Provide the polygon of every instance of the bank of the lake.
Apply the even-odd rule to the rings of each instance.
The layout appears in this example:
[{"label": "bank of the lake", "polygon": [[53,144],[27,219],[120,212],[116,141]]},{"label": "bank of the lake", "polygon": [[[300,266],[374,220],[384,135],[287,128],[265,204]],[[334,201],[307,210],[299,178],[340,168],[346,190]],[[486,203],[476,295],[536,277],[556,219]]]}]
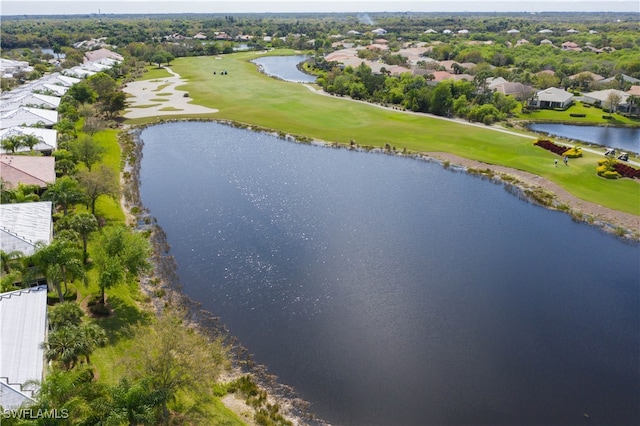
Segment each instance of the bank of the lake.
[{"label": "bank of the lake", "polygon": [[[344,287],[343,279],[357,286],[376,282],[380,277],[369,273],[377,270],[376,275],[392,274],[386,285],[379,288],[388,288],[383,296],[376,297],[374,292],[371,295],[373,308],[377,316],[386,316],[389,309],[396,305],[393,303],[390,306],[387,302],[394,302],[397,291],[420,288],[413,285],[434,272],[422,271],[404,285],[399,284],[406,271],[401,271],[386,264],[390,262],[394,264],[410,262],[406,265],[411,270],[425,265],[425,258],[410,251],[402,251],[407,259],[398,258],[395,253],[396,245],[393,238],[399,238],[403,245],[417,237],[419,241],[433,241],[439,252],[455,246],[456,255],[464,258],[463,262],[456,262],[457,267],[449,268],[434,259],[426,263],[441,272],[437,273],[443,283],[452,284],[454,281],[442,277],[447,277],[450,273],[462,273],[474,265],[471,269],[482,275],[484,274],[476,270],[483,262],[500,261],[502,266],[488,269],[494,271],[491,280],[482,279],[482,286],[489,293],[501,287],[489,283],[496,280],[497,283],[509,276],[506,271],[522,263],[530,265],[524,269],[535,269],[535,274],[550,274],[524,286],[525,276],[517,279],[520,284],[517,291],[515,287],[509,286],[509,291],[498,290],[499,298],[507,298],[500,309],[490,309],[493,312],[503,312],[502,310],[513,304],[519,306],[521,302],[531,307],[540,306],[532,310],[548,320],[549,311],[567,318],[556,318],[554,327],[558,327],[555,333],[562,336],[564,332],[559,330],[573,329],[565,321],[569,316],[571,325],[578,319],[573,317],[573,313],[581,312],[586,305],[582,304],[594,297],[604,304],[611,296],[610,285],[613,285],[612,279],[619,274],[623,274],[613,280],[628,289],[623,291],[633,290],[622,284],[630,279],[629,286],[633,280],[630,275],[626,280],[622,276],[631,272],[622,265],[633,263],[630,259],[624,260],[631,254],[624,247],[612,242],[616,240],[613,236],[600,235],[598,238],[588,226],[573,224],[571,221],[558,220],[562,216],[544,214],[544,220],[528,216],[536,212],[530,209],[527,204],[515,199],[510,194],[501,194],[491,189],[491,185],[473,178],[462,179],[460,174],[446,172],[447,180],[442,182],[437,176],[436,169],[421,162],[412,163],[411,160],[397,158],[397,156],[377,156],[363,153],[350,153],[347,150],[327,151],[317,147],[294,152],[304,152],[304,157],[315,161],[312,169],[297,177],[273,177],[270,173],[299,168],[298,172],[307,170],[304,162],[297,161],[288,150],[288,144],[280,141],[280,145],[273,145],[261,136],[258,138],[264,141],[254,148],[272,153],[275,151],[281,154],[273,156],[266,156],[267,152],[254,152],[251,148],[248,152],[242,138],[234,134],[232,138],[236,142],[229,144],[228,142],[218,142],[220,146],[212,144],[223,136],[214,136],[209,129],[200,136],[197,136],[209,123],[193,123],[198,125],[192,127],[175,127],[181,124],[164,125],[156,130],[154,128],[149,129],[158,136],[158,132],[171,141],[177,133],[183,135],[184,144],[178,151],[171,149],[171,144],[162,143],[159,146],[157,140],[153,151],[145,151],[145,159],[161,158],[159,165],[170,163],[173,168],[188,163],[190,173],[197,173],[197,181],[187,185],[200,196],[188,202],[180,199],[184,197],[184,190],[179,196],[172,187],[176,183],[165,182],[166,172],[149,181],[149,184],[157,185],[161,190],[160,204],[154,201],[151,212],[154,216],[158,213],[159,223],[166,230],[179,266],[178,273],[185,280],[185,290],[192,295],[192,292],[199,288],[208,295],[197,299],[205,303],[217,300],[219,303],[209,308],[220,315],[225,323],[234,323],[231,331],[244,330],[239,334],[242,341],[246,342],[251,350],[258,354],[258,360],[270,359],[266,365],[281,377],[285,376],[284,382],[293,383],[297,377],[303,378],[307,367],[313,371],[318,369],[321,374],[325,362],[314,362],[301,370],[298,364],[284,361],[288,367],[282,368],[282,360],[273,359],[273,356],[281,356],[289,353],[296,356],[308,350],[300,347],[300,340],[294,339],[294,343],[273,334],[283,332],[285,336],[294,331],[288,328],[296,328],[296,335],[304,330],[314,330],[316,327],[307,321],[317,316],[327,321],[334,316],[331,314],[338,307],[331,307],[334,302],[348,300],[334,293],[338,288],[351,288],[351,284]],[[380,207],[368,209],[368,212],[353,211],[348,215],[342,206],[344,202],[337,198],[330,203],[321,202],[314,188],[304,189],[301,193],[314,195],[313,198],[289,199],[298,189],[297,184],[306,187],[310,176],[320,180],[323,188],[332,180],[337,179],[352,189],[365,190],[371,187],[380,189],[386,196],[373,198]],[[452,423],[443,419],[449,418],[449,420],[456,418],[449,417],[437,408],[442,403],[434,400],[424,406],[437,410],[430,414],[413,411],[415,408],[412,397],[405,395],[417,382],[402,390],[396,389],[392,379],[381,390],[387,402],[380,400],[380,392],[373,392],[370,397],[375,399],[380,406],[371,412],[378,416],[378,412],[386,403],[397,407],[409,404],[413,407],[403,423],[414,424],[417,418],[436,419],[432,415],[440,416],[441,422]],[[315,281],[315,274],[326,274],[327,270],[339,275],[339,282],[343,285],[331,290],[335,285],[333,280],[326,281],[327,286],[313,286],[313,293],[328,291],[331,298],[300,296],[300,300],[295,298],[297,287],[290,288],[283,284]],[[340,154],[338,164],[347,161],[349,168],[360,170],[363,167],[371,167],[379,172],[376,178],[354,179],[341,175],[348,169],[336,174],[335,171],[328,173],[334,176],[322,172],[336,161],[328,161],[320,159],[325,157],[325,153],[345,152]],[[401,208],[399,200],[411,200],[412,197],[423,198],[422,191],[432,194],[432,199],[419,201],[425,209],[420,220],[410,219],[395,215],[389,220],[385,214],[381,213],[389,207]],[[345,404],[350,407],[347,412],[353,412],[352,420],[336,421],[337,423],[358,423],[358,419],[365,419],[369,423],[370,418],[357,408],[359,404],[349,398],[365,398],[378,386],[372,384],[365,386],[366,392],[359,386],[361,395],[353,394],[353,388],[344,395],[350,397],[342,401],[334,401],[328,404],[339,407]],[[476,224],[471,232],[467,219],[455,220],[455,224],[440,223],[441,221],[428,215],[439,212],[441,203],[458,202],[463,200],[469,203],[464,211],[451,212],[445,214],[449,218],[463,216],[471,219]],[[365,383],[372,379],[357,379],[361,374],[371,375],[366,368],[355,367],[343,376],[336,377],[333,372],[327,379],[333,381],[333,385],[325,389],[333,389],[334,392],[342,395],[341,388],[349,383]],[[381,340],[372,337],[372,341],[398,341],[395,346],[401,347],[408,342],[399,336],[413,335],[394,321],[389,322],[375,320],[376,327],[391,333]],[[365,256],[362,248],[352,248],[352,250],[329,248],[343,239],[343,244],[350,244],[357,241],[367,241],[376,235],[387,235],[390,239],[382,243],[372,241],[372,247],[384,248],[384,252],[376,252]],[[610,405],[601,401],[598,409],[598,404],[589,404],[577,414],[566,413],[568,417],[561,424],[572,424],[583,420],[582,413],[589,413],[590,417],[611,419],[610,414],[604,414],[600,408]],[[359,338],[354,340],[338,333],[330,341],[347,339],[350,342],[347,346],[340,346],[350,354],[352,344],[356,348],[366,345],[369,340],[364,338],[373,331],[361,329]],[[383,350],[382,347],[372,352],[362,349],[358,357],[363,365],[372,367],[385,363],[385,357],[368,360],[374,354]],[[554,245],[569,246],[562,249],[562,256],[552,254],[552,245],[543,249],[535,248],[535,239],[546,239],[545,234],[554,241]],[[282,277],[278,278],[283,270],[302,268],[302,272],[316,271],[302,280],[293,278],[281,282]],[[208,243],[218,240],[219,248],[199,248],[192,241],[185,238],[193,238],[186,235],[195,231],[197,235],[203,235]],[[522,410],[522,413],[511,412],[512,420],[519,417],[523,412],[532,422],[551,413],[533,414],[530,407],[525,408],[520,397],[516,405]],[[482,414],[462,401],[463,411],[472,416],[475,412],[481,419],[494,419],[494,424],[504,417],[488,415],[486,411]],[[239,161],[250,164],[249,169],[271,170],[267,175],[251,176],[250,173],[239,170],[235,164]],[[328,233],[335,236],[324,243],[321,236],[326,235],[326,227],[333,224],[342,224],[346,226],[344,232],[336,234],[332,232]],[[492,249],[467,252],[475,234],[484,244],[491,244]],[[508,247],[513,243],[519,242],[518,246],[527,248],[529,254],[520,260],[511,259],[510,253],[522,250]],[[512,292],[524,291],[528,293],[534,290],[535,298],[544,298],[532,304],[530,295],[517,302],[510,295]],[[394,173],[382,170],[380,167],[388,162],[383,159],[388,158],[392,163],[403,166]],[[425,232],[436,232],[448,236],[421,236],[423,227],[419,224],[421,220],[435,225],[424,229]],[[276,241],[272,239],[288,235],[285,241],[289,241],[276,252],[271,251]],[[222,179],[217,181],[223,186],[213,185],[205,179],[206,176],[222,172]],[[483,216],[502,218],[497,228],[494,225],[483,225]],[[199,152],[199,156],[208,159],[202,163],[185,157],[187,151]],[[535,261],[544,251],[555,260],[544,263],[544,268]],[[346,265],[329,255],[343,253],[352,258]],[[354,312],[370,305],[369,302],[362,302],[364,295],[358,292],[360,303],[351,307]],[[310,347],[316,344],[312,340],[319,338],[322,343],[323,331],[311,340],[309,337],[298,337]],[[348,279],[338,273],[344,269],[361,272]],[[578,298],[575,295],[567,299],[565,296],[572,294],[573,281],[582,289]],[[307,244],[320,244],[320,252],[307,253]],[[319,395],[317,400],[314,396],[312,402],[323,406],[326,411],[327,400]],[[553,296],[553,306],[564,306],[562,309],[545,308],[549,296]],[[422,173],[428,172],[427,186],[416,186],[416,183],[424,180],[424,177],[418,178]],[[432,325],[446,317],[454,320],[443,312],[432,318]],[[515,317],[505,318],[506,323],[514,325],[520,321],[518,313]],[[210,140],[205,148],[191,145],[194,141]],[[462,245],[448,243],[463,241],[453,235],[462,232],[466,235],[463,239],[466,242]],[[456,354],[437,359],[456,359],[463,355],[457,348],[454,353]],[[513,237],[522,233],[536,236],[530,243],[528,238]],[[600,307],[595,311],[589,308],[589,315],[594,315],[596,311],[611,312],[605,307]],[[318,217],[307,215],[312,212],[321,212],[331,206],[331,211],[320,214]],[[231,218],[241,219],[239,224],[228,225],[226,220]],[[203,269],[209,265],[217,265],[220,261],[222,266],[206,272]],[[277,191],[274,196],[264,192],[265,185]],[[500,365],[511,365],[516,359],[507,357]],[[361,195],[351,194],[348,198],[350,203],[357,201]],[[484,251],[488,256],[483,256],[484,261],[479,263],[474,259]],[[203,212],[205,207],[210,212],[197,219],[191,216]],[[267,229],[277,229],[279,235],[263,234]],[[367,231],[370,220],[382,223]],[[493,390],[503,389],[509,378],[503,377],[502,384]],[[303,396],[308,397],[309,387],[302,384],[300,389],[304,389]],[[441,382],[434,376],[427,381],[433,385]],[[291,323],[291,318],[287,315],[297,313],[295,322],[299,327]],[[547,365],[543,359],[538,359],[532,365]],[[347,240],[344,240],[353,233],[361,229],[364,234],[355,235]],[[547,335],[551,330],[545,327],[539,329],[543,335]],[[285,322],[278,325],[274,321],[283,315]],[[189,212],[180,211],[180,206],[190,205]],[[493,296],[474,298],[474,300],[493,300]],[[424,249],[424,244],[410,245],[417,250]],[[554,288],[553,292],[549,289],[543,291],[540,286],[545,287],[548,284]],[[423,300],[421,295],[402,300]],[[278,308],[278,300],[291,301]],[[563,340],[554,340],[549,348],[553,348]],[[287,290],[284,293],[271,293],[271,289]],[[591,372],[583,371],[578,375],[586,377],[591,375]],[[248,343],[261,336],[262,343]],[[191,203],[207,200],[202,207]],[[506,231],[512,238],[502,238],[500,235]],[[269,314],[264,309],[274,304],[275,311],[269,310]],[[595,343],[593,336],[586,338],[590,345]],[[575,378],[565,379],[566,384],[575,383]],[[595,277],[605,274],[608,278],[603,281]],[[600,382],[598,387],[604,389],[610,385]],[[342,318],[342,311],[335,311],[336,318]],[[417,326],[424,323],[412,320],[408,322]],[[414,376],[425,373],[410,369]],[[357,321],[353,325],[358,329],[364,325]],[[408,312],[413,312],[412,304],[406,305]],[[450,312],[465,312],[466,309],[454,309]],[[510,217],[519,219],[512,226]],[[582,328],[575,329],[575,332],[582,336]],[[414,348],[418,353],[423,353],[424,348]],[[161,148],[162,156],[158,158],[157,148]],[[177,222],[166,217],[183,218]],[[413,179],[409,179],[404,175],[409,171]],[[382,415],[379,421],[391,421]],[[456,374],[449,375],[449,380],[455,380]],[[165,203],[168,197],[176,203]],[[585,363],[571,360],[577,366]],[[422,391],[417,392],[419,395],[431,395]],[[409,398],[399,403],[398,397]],[[388,183],[394,190],[384,189]],[[265,352],[265,344],[273,349]],[[312,262],[315,259],[322,262],[317,265]],[[594,292],[606,292],[596,297]],[[499,215],[494,208],[501,206]],[[334,265],[337,260],[344,268]],[[440,394],[447,393],[446,389],[440,389]],[[442,300],[444,302],[452,297],[458,298],[452,295]],[[400,234],[392,238],[396,229]],[[500,241],[499,248],[492,241]],[[351,324],[352,320],[344,317],[344,320]],[[451,329],[451,336],[459,335]],[[448,345],[436,346],[444,350]],[[470,387],[460,383],[461,389]],[[571,337],[571,342],[582,337]],[[495,257],[496,250],[503,255]],[[297,249],[289,250],[292,243]],[[430,296],[438,299],[437,292]],[[390,325],[395,324],[401,327],[396,329]],[[589,274],[589,278],[576,278]],[[518,339],[505,339],[516,343]],[[440,370],[427,370],[434,374]],[[557,424],[557,420],[544,423]],[[403,194],[411,193],[411,197],[405,197]],[[414,211],[413,207],[406,208],[407,211]],[[628,322],[618,322],[628,327]],[[394,358],[408,361],[406,357]],[[490,196],[482,188],[489,189]],[[423,260],[411,260],[416,256]],[[211,293],[206,289],[213,285]],[[442,371],[449,371],[448,367],[443,367]],[[338,332],[341,327],[331,328]],[[588,323],[599,320],[591,318]],[[474,388],[480,385],[477,383],[469,388]],[[288,224],[297,224],[291,229]],[[400,319],[405,314],[397,313]],[[593,331],[592,325],[585,328]],[[324,262],[334,266],[323,266]],[[635,303],[633,297],[627,301]],[[232,212],[230,217],[224,211]],[[577,255],[581,261],[572,258]],[[438,188],[440,190],[432,193],[433,189]],[[188,224],[198,224],[197,228]],[[612,283],[603,287],[602,283]],[[233,286],[225,287],[225,282]],[[580,313],[579,318],[587,318]],[[568,407],[574,403],[564,403]],[[336,220],[330,218],[337,214]],[[353,321],[358,318],[354,313]],[[261,318],[250,319],[257,315]],[[418,309],[415,315],[423,311]],[[300,387],[294,383],[297,391]],[[482,386],[494,386],[488,383]],[[587,242],[584,238],[595,241]],[[606,253],[599,253],[604,248]],[[254,337],[247,337],[246,332]],[[410,364],[403,364],[406,369]],[[392,183],[398,180],[397,186]],[[246,236],[242,230],[246,228]],[[327,243],[326,249],[321,248]],[[335,413],[330,416],[337,418]],[[514,207],[517,213],[511,211]],[[477,342],[482,347],[484,343]],[[312,266],[305,263],[312,262]],[[535,383],[529,385],[536,387]],[[523,357],[527,352],[522,352]],[[185,184],[179,184],[182,188]],[[234,266],[235,262],[241,262]],[[474,286],[464,288],[471,289]],[[508,350],[504,355],[512,351]],[[394,380],[400,380],[397,376]],[[408,234],[405,231],[412,231]]]}]

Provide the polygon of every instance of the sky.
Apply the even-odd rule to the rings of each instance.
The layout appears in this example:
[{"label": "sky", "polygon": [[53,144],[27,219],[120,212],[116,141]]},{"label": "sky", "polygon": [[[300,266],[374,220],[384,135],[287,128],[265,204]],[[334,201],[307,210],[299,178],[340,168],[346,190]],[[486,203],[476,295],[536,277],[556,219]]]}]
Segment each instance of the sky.
[{"label": "sky", "polygon": [[535,0],[531,1],[477,0],[422,0],[418,1],[394,0],[346,0],[342,1],[298,0],[294,1],[250,0],[188,0],[184,1],[168,0],[93,0],[74,1],[58,0],[39,1],[19,0],[0,0],[0,16],[17,15],[35,15],[82,14],[99,13],[108,14],[195,13],[311,12],[391,12],[404,11],[427,12],[541,12],[549,11],[616,12],[633,12],[640,13],[640,2],[636,0]]}]

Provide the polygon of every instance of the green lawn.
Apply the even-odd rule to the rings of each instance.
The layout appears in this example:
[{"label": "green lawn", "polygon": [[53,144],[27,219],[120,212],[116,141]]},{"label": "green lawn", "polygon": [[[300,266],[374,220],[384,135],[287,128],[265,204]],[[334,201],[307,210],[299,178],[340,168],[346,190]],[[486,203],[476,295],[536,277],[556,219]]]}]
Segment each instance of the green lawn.
[{"label": "green lawn", "polygon": [[[627,117],[617,114],[611,114],[603,112],[602,109],[586,105],[580,102],[576,102],[565,111],[544,109],[540,110],[534,110],[529,113],[524,114],[520,112],[516,117],[519,119],[534,121],[556,122],[560,122],[568,124],[582,124],[599,125],[603,124],[622,125],[640,125],[640,120]],[[586,114],[586,117],[571,117],[571,114]],[[602,118],[609,115],[613,118],[610,119]]]},{"label": "green lawn", "polygon": [[[637,182],[626,179],[612,181],[598,178],[595,174],[597,157],[588,155],[579,161],[569,174],[551,167],[553,155],[532,145],[532,139],[493,131],[481,126],[470,126],[430,117],[379,108],[371,105],[313,93],[303,85],[276,80],[258,72],[255,65],[247,61],[258,56],[254,51],[230,55],[222,55],[220,60],[213,57],[193,57],[176,59],[171,68],[189,82],[179,88],[188,91],[196,104],[219,109],[218,113],[207,116],[240,122],[316,139],[347,144],[354,139],[359,145],[382,146],[388,143],[400,150],[404,148],[417,152],[444,151],[464,157],[532,172],[552,180],[580,198],[629,213],[640,214],[640,188]],[[153,121],[153,119],[130,120],[130,124]],[[227,75],[213,74],[212,70],[227,70]]]}]

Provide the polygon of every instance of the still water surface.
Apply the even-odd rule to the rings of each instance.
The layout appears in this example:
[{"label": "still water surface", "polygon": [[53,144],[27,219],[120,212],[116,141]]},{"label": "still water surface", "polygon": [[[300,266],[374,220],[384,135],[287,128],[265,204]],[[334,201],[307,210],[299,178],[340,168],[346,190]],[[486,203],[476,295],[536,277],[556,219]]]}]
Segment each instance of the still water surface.
[{"label": "still water surface", "polygon": [[286,384],[292,385],[320,417],[337,425],[502,425],[640,424],[638,401],[640,393],[640,250],[590,226],[573,222],[566,216],[521,201],[497,185],[418,160],[289,143],[267,135],[211,123],[171,123],[148,128],[141,134],[145,144],[141,173],[141,194],[144,203],[166,231],[186,293],[220,318],[253,354]]},{"label": "still water surface", "polygon": [[530,130],[547,133],[552,135],[574,140],[587,142],[636,153],[640,153],[640,128],[620,128],[604,126],[584,126],[547,123],[537,123],[528,126]]},{"label": "still water surface", "polygon": [[301,55],[295,55],[293,56],[269,56],[257,58],[251,61],[262,67],[264,73],[271,76],[274,76],[286,81],[308,83],[315,83],[316,77],[300,71],[297,67],[297,65],[306,60],[309,56]]}]

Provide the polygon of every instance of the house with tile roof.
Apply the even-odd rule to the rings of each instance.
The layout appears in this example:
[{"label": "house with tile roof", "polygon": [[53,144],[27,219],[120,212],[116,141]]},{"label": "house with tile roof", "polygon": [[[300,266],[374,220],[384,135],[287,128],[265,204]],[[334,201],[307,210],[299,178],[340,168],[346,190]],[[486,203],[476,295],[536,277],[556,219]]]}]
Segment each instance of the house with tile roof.
[{"label": "house with tile roof", "polygon": [[[51,155],[57,148],[57,130],[51,129],[33,127],[23,126],[16,126],[9,128],[0,130],[0,141],[11,136],[28,135],[32,135],[38,138],[40,142],[33,147],[33,151],[38,151],[45,155]],[[19,147],[15,152],[25,152],[31,149],[28,147]],[[0,148],[0,154],[8,154],[9,152]]]},{"label": "house with tile roof", "polygon": [[0,405],[6,410],[17,409],[22,406],[29,406],[35,402],[34,396],[39,387],[34,382],[39,382],[43,379],[44,365],[44,352],[43,343],[46,339],[47,327],[47,285],[34,287],[8,292],[0,293]]},{"label": "house with tile roof", "polygon": [[59,107],[61,99],[60,97],[41,94],[32,92],[30,93],[22,93],[16,96],[7,98],[0,100],[0,112],[16,109],[22,106],[37,107],[35,108],[55,110]]},{"label": "house with tile roof", "polygon": [[55,158],[51,156],[13,155],[0,155],[0,178],[11,188],[17,188],[19,184],[30,185],[35,185],[42,189],[46,188],[48,184],[54,183],[56,179],[55,168]]},{"label": "house with tile roof", "polygon": [[552,87],[537,92],[533,98],[529,103],[530,107],[543,109],[562,108],[568,108],[573,102],[574,95],[573,94],[562,89]]},{"label": "house with tile roof", "polygon": [[0,115],[0,128],[4,129],[16,126],[28,126],[41,125],[45,127],[50,128],[58,122],[58,112],[53,110],[48,110],[22,106],[13,110],[3,111]]}]

